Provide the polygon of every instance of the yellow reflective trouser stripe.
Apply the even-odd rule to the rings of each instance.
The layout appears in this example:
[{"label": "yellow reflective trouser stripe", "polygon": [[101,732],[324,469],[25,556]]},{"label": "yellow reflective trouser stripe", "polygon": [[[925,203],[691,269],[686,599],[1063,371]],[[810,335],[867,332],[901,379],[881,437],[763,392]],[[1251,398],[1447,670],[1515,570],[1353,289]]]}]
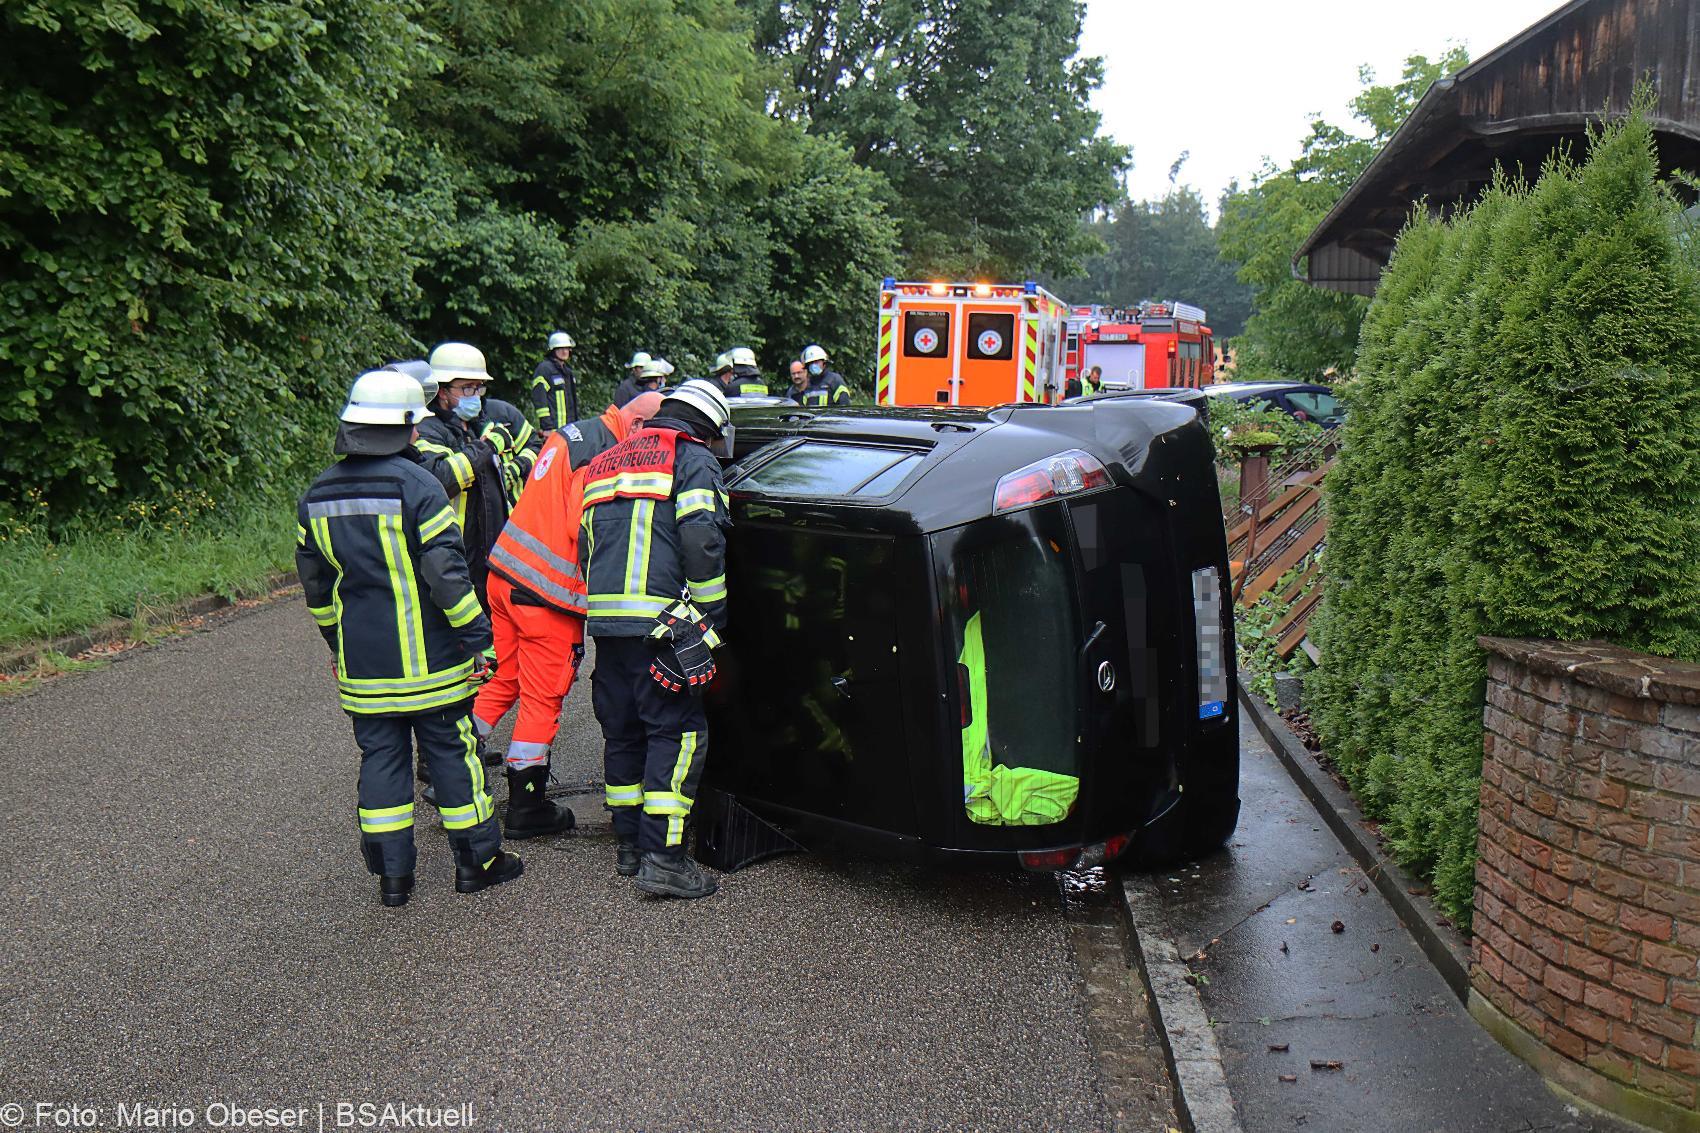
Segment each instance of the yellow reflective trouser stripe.
[{"label": "yellow reflective trouser stripe", "polygon": [[707,603],[726,599],[728,593],[726,577],[722,574],[711,579],[703,581],[688,581],[688,587],[693,598],[697,601]]},{"label": "yellow reflective trouser stripe", "polygon": [[381,515],[376,517],[382,546],[390,577],[404,678],[413,678],[428,672],[418,590],[399,515]]},{"label": "yellow reflective trouser stripe", "polygon": [[477,599],[475,592],[469,589],[465,596],[444,613],[452,627],[460,628],[470,623],[484,612]]},{"label": "yellow reflective trouser stripe", "polygon": [[322,627],[332,627],[338,623],[334,606],[316,607],[309,606],[309,610],[317,623]]},{"label": "yellow reflective trouser stripe", "polygon": [[715,504],[715,496],[712,489],[690,489],[679,493],[675,502],[675,516],[680,519],[699,511],[713,511]]},{"label": "yellow reflective trouser stripe", "polygon": [[421,543],[428,543],[439,534],[451,527],[455,522],[455,515],[452,509],[446,506],[435,515],[429,518],[421,525],[419,533]]},{"label": "yellow reflective trouser stripe", "polygon": [[363,833],[374,834],[390,832],[407,828],[413,825],[413,804],[410,802],[399,806],[384,808],[358,808],[361,829]]},{"label": "yellow reflective trouser stripe", "polygon": [[688,815],[693,803],[692,799],[674,792],[645,792],[643,799],[644,813],[662,815]]},{"label": "yellow reflective trouser stripe", "polygon": [[343,647],[343,636],[340,630],[343,608],[340,596],[340,587],[344,577],[343,569],[334,551],[330,534],[328,517],[321,516],[311,519],[314,540],[321,553],[337,573],[337,578],[332,587],[332,601],[335,621],[338,625],[338,672],[345,672],[347,668]]},{"label": "yellow reflective trouser stripe", "polygon": [[[692,731],[681,733],[680,750],[670,782],[670,793],[683,800],[684,796],[679,794],[693,764],[698,744],[699,733]],[[686,800],[685,803],[687,810],[690,802]]]},{"label": "yellow reflective trouser stripe", "polygon": [[643,792],[641,783],[628,785],[605,784],[605,797],[606,805],[610,807],[619,807],[640,806],[643,801]]},{"label": "yellow reflective trouser stripe", "polygon": [[439,808],[445,830],[470,828],[493,815],[493,802],[487,792],[482,762],[478,756],[476,735],[468,715],[457,720],[457,730],[463,744],[463,759],[471,775],[473,803],[461,807]]},{"label": "yellow reflective trouser stripe", "polygon": [[654,500],[635,500],[629,530],[625,591],[630,594],[646,594],[647,588]]}]

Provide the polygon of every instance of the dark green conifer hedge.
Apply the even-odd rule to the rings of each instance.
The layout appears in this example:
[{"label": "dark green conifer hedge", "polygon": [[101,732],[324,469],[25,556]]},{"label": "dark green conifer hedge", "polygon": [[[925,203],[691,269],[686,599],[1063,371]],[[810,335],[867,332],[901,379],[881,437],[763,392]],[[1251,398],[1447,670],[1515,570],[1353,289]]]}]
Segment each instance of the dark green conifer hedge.
[{"label": "dark green conifer hedge", "polygon": [[1472,899],[1485,668],[1477,634],[1608,640],[1653,653],[1700,660],[1700,270],[1680,204],[1659,177],[1651,126],[1639,111],[1593,135],[1585,161],[1555,154],[1532,185],[1502,175],[1475,206],[1447,220],[1418,215],[1404,231],[1364,325],[1355,381],[1341,389],[1350,411],[1339,462],[1325,484],[1330,518],[1324,602],[1313,629],[1325,657],[1308,688],[1323,743],[1404,860],[1433,876],[1440,906],[1463,919]]}]

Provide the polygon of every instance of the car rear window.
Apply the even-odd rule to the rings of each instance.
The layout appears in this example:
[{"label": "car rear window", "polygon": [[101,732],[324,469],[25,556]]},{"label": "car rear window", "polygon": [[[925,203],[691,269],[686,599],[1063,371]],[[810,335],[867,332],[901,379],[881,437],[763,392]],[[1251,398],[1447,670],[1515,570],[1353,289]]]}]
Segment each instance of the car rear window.
[{"label": "car rear window", "polygon": [[739,490],[778,495],[882,496],[891,494],[922,463],[923,454],[913,449],[886,446],[807,441],[784,451],[743,476],[734,479],[730,486]]}]

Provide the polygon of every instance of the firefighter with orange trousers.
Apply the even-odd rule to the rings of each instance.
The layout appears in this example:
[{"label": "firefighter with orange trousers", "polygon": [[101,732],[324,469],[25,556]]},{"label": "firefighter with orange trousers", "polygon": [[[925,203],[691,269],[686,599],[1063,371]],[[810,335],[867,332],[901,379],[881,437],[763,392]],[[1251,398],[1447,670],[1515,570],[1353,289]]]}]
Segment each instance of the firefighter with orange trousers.
[{"label": "firefighter with orange trousers", "polygon": [[649,391],[621,407],[610,406],[600,417],[574,422],[548,435],[509,519],[489,553],[488,591],[497,662],[496,676],[480,690],[473,711],[475,728],[482,738],[518,703],[520,709],[506,757],[509,796],[504,825],[509,839],[525,839],[561,833],[574,827],[574,813],[546,798],[550,767],[550,748],[558,729],[562,702],[573,685],[584,654],[583,637],[587,601],[578,562],[578,538],[582,511],[583,467],[594,457],[620,443],[658,410],[662,395]]}]

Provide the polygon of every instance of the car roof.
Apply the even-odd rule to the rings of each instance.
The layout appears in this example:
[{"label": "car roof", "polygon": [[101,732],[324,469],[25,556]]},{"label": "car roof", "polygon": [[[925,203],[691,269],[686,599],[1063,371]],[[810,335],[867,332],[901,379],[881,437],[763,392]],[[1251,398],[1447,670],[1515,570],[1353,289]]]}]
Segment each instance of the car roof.
[{"label": "car roof", "polygon": [[1222,383],[1201,387],[1203,392],[1212,395],[1233,395],[1242,393],[1265,392],[1281,390],[1298,391],[1313,391],[1332,392],[1330,387],[1315,383],[1270,381],[1260,382]]}]

